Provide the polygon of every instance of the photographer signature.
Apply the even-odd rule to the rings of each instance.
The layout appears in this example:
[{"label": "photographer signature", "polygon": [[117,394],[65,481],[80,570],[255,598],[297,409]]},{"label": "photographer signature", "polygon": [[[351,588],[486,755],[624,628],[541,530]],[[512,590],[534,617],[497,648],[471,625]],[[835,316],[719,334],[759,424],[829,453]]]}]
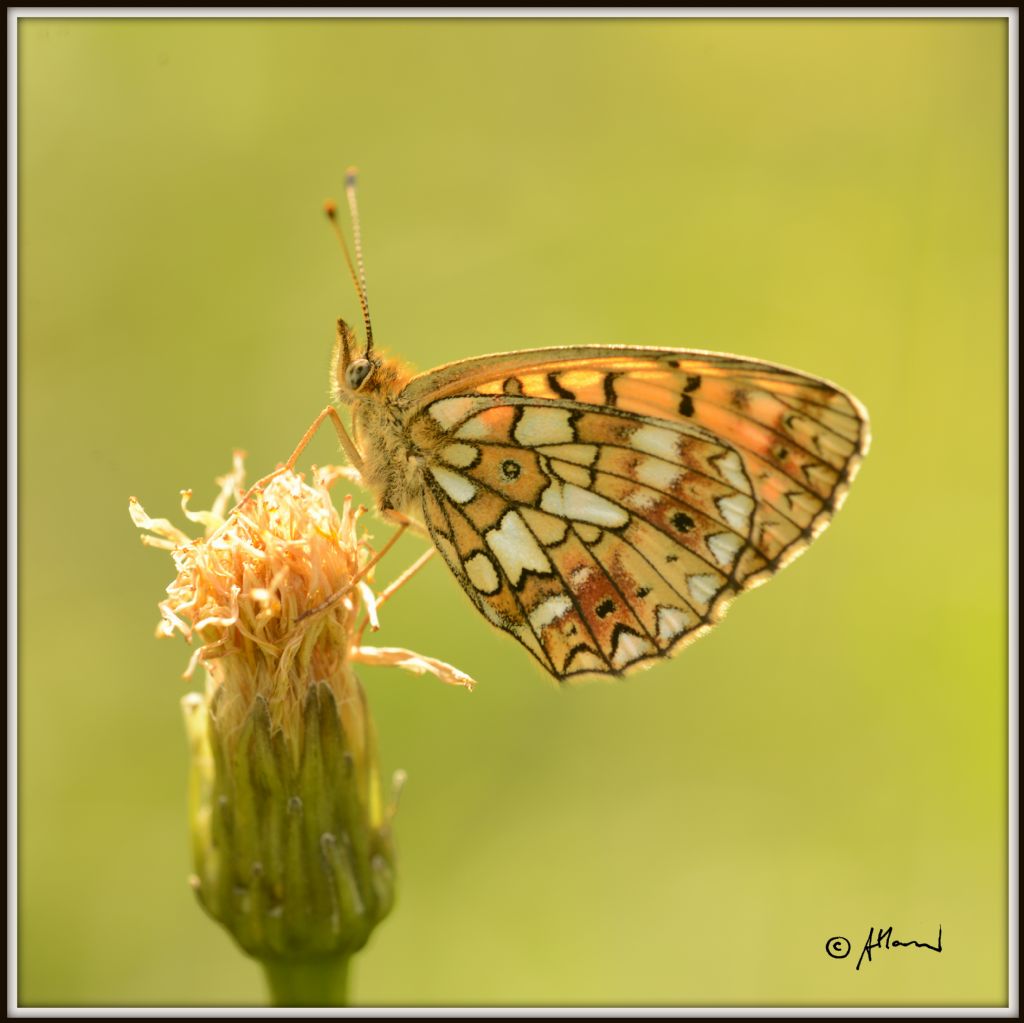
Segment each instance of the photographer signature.
[{"label": "photographer signature", "polygon": [[[871,927],[854,969],[859,971],[864,960],[872,962],[872,951],[912,947],[927,949],[937,953],[942,953],[942,929],[940,924],[936,944],[915,940],[900,940],[893,937],[893,927],[875,929]],[[838,959],[846,958],[851,950],[850,942],[844,936],[834,936],[826,941],[826,952],[830,957]]]}]

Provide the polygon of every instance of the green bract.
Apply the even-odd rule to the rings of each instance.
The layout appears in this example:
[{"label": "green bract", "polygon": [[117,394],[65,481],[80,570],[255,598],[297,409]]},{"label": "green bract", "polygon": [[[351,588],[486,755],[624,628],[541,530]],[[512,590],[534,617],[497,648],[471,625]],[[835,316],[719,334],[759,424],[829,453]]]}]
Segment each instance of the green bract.
[{"label": "green bract", "polygon": [[[207,912],[226,927],[247,953],[261,959],[304,959],[348,955],[360,949],[393,904],[394,864],[389,828],[380,811],[379,782],[371,736],[352,736],[343,724],[330,686],[320,682],[308,688],[300,724],[293,736],[273,727],[265,698],[257,696],[248,716],[234,736],[220,728],[217,711],[219,690],[209,703],[193,694],[183,701],[192,751],[190,808],[196,893]],[[354,698],[365,704],[361,690],[353,678]]]}]

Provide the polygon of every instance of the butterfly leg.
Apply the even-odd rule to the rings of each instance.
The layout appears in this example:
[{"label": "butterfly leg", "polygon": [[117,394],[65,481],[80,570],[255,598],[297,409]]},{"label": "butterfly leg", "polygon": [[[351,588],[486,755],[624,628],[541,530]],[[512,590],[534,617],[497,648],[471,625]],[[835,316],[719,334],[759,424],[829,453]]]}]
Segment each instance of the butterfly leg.
[{"label": "butterfly leg", "polygon": [[387,521],[398,526],[403,529],[407,529],[433,542],[429,532],[424,525],[403,513],[393,509],[381,509],[379,514]]},{"label": "butterfly leg", "polygon": [[332,406],[327,406],[319,414],[304,434],[288,459],[287,462],[259,480],[250,487],[236,507],[241,507],[251,496],[264,488],[270,481],[283,473],[292,471],[303,451],[326,419],[330,418],[338,435],[341,445],[357,473],[361,473],[363,462],[362,456],[351,439],[336,409]]},{"label": "butterfly leg", "polygon": [[369,572],[388,552],[395,544],[405,531],[406,527],[402,524],[388,540],[352,578],[349,583],[344,586],[315,607],[308,610],[298,617],[299,622],[311,616],[319,613],[334,605],[337,601],[352,591]]},{"label": "butterfly leg", "polygon": [[286,463],[283,471],[292,471],[300,455],[326,419],[330,418],[339,438],[340,443],[353,467],[361,473],[363,468],[363,459],[361,454],[350,437],[336,409],[329,405],[322,410],[307,430]]},{"label": "butterfly leg", "polygon": [[376,612],[390,597],[426,565],[435,552],[435,548],[430,547],[422,555],[399,576],[377,595],[372,607],[372,612],[368,604],[368,614],[361,624],[357,634],[360,642],[365,629],[369,624],[374,632],[380,627],[376,619]]}]

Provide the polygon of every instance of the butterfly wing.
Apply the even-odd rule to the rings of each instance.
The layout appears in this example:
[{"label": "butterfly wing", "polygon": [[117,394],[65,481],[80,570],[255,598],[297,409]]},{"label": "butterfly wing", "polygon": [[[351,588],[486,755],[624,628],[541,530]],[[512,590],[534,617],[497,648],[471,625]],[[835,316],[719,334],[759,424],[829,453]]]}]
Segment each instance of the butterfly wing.
[{"label": "butterfly wing", "polygon": [[712,353],[668,349],[588,346],[531,351],[467,360],[413,378],[400,395],[409,437],[424,459],[423,517],[435,544],[471,599],[491,622],[519,639],[553,676],[566,681],[583,674],[616,675],[677,650],[715,624],[734,595],[763,581],[807,547],[837,510],[869,442],[866,412],[856,399],[828,382],[771,364]]}]

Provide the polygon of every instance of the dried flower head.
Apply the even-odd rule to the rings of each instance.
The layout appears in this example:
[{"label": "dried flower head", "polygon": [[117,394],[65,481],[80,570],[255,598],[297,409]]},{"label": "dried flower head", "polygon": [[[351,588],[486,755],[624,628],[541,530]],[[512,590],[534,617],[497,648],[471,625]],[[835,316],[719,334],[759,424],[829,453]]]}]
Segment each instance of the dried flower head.
[{"label": "dried flower head", "polygon": [[402,666],[416,673],[432,673],[446,682],[473,688],[473,680],[458,669],[432,658],[399,649],[361,646],[362,614],[373,630],[377,627],[377,600],[368,584],[367,567],[374,553],[356,527],[364,510],[346,496],[340,515],[331,501],[327,486],[346,470],[331,467],[317,473],[313,487],[291,471],[278,474],[227,516],[226,508],[243,498],[244,469],[241,453],[236,453],[232,472],[218,480],[221,490],[210,511],[193,512],[188,506],[192,491],[182,491],[182,509],[187,519],[205,526],[205,537],[193,540],[165,519],[151,519],[136,499],[130,499],[130,515],[137,526],[157,535],[142,537],[144,543],[170,550],[178,573],[161,605],[160,637],[180,632],[189,642],[200,640],[185,673],[188,678],[200,661],[207,666],[214,684],[227,687],[219,712],[225,718],[242,719],[257,694],[266,700],[273,724],[285,729],[300,716],[306,687],[311,681],[328,681],[340,705],[345,704],[344,678],[339,669],[344,661]]},{"label": "dried flower head", "polygon": [[388,811],[382,806],[373,728],[363,691],[352,669],[354,663],[390,664],[472,688],[472,679],[448,664],[405,650],[362,646],[364,627],[377,628],[377,608],[395,587],[376,597],[369,585],[377,557],[357,527],[362,511],[346,497],[339,514],[327,490],[343,469],[320,471],[311,486],[287,470],[244,496],[242,455],[236,454],[232,472],[219,481],[221,491],[209,512],[189,510],[190,491],[182,494],[184,516],[204,527],[205,535],[194,540],[165,519],[151,519],[133,497],[129,512],[147,544],[170,550],[178,573],[160,606],[159,636],[182,635],[197,646],[185,674],[202,662],[207,671],[206,697],[191,693],[183,702],[192,749],[192,825],[196,891],[206,909],[230,930],[247,952],[267,962],[300,962],[349,955],[363,944],[392,902],[393,864]]}]

